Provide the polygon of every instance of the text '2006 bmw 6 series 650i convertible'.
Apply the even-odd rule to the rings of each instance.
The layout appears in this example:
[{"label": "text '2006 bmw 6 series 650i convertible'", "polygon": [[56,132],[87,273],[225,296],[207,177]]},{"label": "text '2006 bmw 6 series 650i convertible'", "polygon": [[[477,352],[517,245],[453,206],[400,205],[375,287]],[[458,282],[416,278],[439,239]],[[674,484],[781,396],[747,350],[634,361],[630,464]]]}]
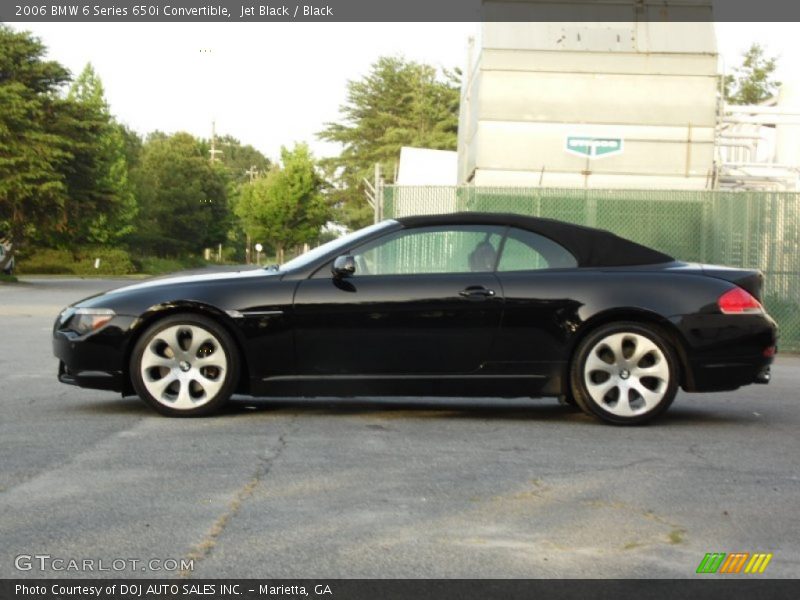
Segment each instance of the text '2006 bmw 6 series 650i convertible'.
[{"label": "text '2006 bmw 6 series 650i convertible'", "polygon": [[60,313],[54,328],[54,351],[59,360],[58,380],[70,384],[136,394],[158,411],[170,416],[199,416],[217,411],[234,393],[258,396],[350,396],[391,395],[519,397],[557,396],[612,424],[635,424],[649,420],[669,408],[679,387],[691,392],[732,390],[751,383],[768,383],[778,330],[760,303],[763,276],[757,271],[685,263],[605,231],[555,221],[509,214],[462,213],[387,220],[327,243],[281,266],[237,273],[166,278],[128,286],[77,302]]}]

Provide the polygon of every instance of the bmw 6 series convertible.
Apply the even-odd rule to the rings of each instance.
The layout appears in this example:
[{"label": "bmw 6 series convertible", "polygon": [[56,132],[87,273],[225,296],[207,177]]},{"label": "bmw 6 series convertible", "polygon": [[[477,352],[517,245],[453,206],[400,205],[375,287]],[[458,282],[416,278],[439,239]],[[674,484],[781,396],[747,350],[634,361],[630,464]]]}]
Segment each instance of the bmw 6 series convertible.
[{"label": "bmw 6 series convertible", "polygon": [[235,273],[174,277],[135,284],[85,299],[65,309],[55,321],[53,342],[60,382],[137,395],[163,415],[202,416],[220,409],[234,393],[258,396],[409,396],[556,397],[614,425],[642,423],[666,411],[680,387],[689,392],[733,390],[743,385],[768,382],[777,339],[777,326],[761,306],[763,275],[758,271],[686,263],[604,231],[551,220],[507,214],[464,213],[402,218],[384,221],[327,243],[281,266]]}]

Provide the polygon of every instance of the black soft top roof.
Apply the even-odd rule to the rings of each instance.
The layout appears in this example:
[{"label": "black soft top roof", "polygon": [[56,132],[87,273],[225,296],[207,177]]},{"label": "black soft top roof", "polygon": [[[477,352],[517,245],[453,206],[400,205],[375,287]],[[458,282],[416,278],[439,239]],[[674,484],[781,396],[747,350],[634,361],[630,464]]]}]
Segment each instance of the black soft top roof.
[{"label": "black soft top roof", "polygon": [[645,246],[620,237],[608,231],[577,225],[555,220],[508,213],[494,213],[464,212],[451,214],[403,217],[395,220],[407,228],[424,226],[485,224],[490,225],[508,225],[540,234],[562,245],[574,255],[580,267],[609,267],[642,265],[674,262],[674,258]]}]

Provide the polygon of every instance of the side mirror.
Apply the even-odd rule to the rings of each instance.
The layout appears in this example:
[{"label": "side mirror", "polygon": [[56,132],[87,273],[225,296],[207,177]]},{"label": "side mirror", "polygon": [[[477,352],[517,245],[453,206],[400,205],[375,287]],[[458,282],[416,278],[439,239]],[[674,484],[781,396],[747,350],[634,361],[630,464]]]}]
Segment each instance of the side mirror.
[{"label": "side mirror", "polygon": [[332,272],[334,277],[339,277],[344,278],[353,275],[356,271],[356,265],[355,258],[351,255],[343,255],[336,258],[332,266]]}]

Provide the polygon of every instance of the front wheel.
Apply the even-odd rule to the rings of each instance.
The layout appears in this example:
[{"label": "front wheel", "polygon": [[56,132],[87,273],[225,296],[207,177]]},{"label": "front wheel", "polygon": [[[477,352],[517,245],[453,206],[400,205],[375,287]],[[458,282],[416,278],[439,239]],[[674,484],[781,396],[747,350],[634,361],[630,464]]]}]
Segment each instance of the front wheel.
[{"label": "front wheel", "polygon": [[228,401],[234,390],[238,379],[238,358],[234,342],[226,330],[216,322],[203,316],[191,314],[176,314],[158,321],[143,333],[133,350],[130,366],[131,379],[135,390],[140,397],[159,412],[169,416],[202,416],[216,411]]},{"label": "front wheel", "polygon": [[578,347],[571,366],[570,384],[575,400],[583,411],[610,423],[623,425],[643,423],[663,413],[674,400],[678,387],[678,366],[672,347],[654,327],[632,322],[625,322],[602,326],[587,336]]}]

